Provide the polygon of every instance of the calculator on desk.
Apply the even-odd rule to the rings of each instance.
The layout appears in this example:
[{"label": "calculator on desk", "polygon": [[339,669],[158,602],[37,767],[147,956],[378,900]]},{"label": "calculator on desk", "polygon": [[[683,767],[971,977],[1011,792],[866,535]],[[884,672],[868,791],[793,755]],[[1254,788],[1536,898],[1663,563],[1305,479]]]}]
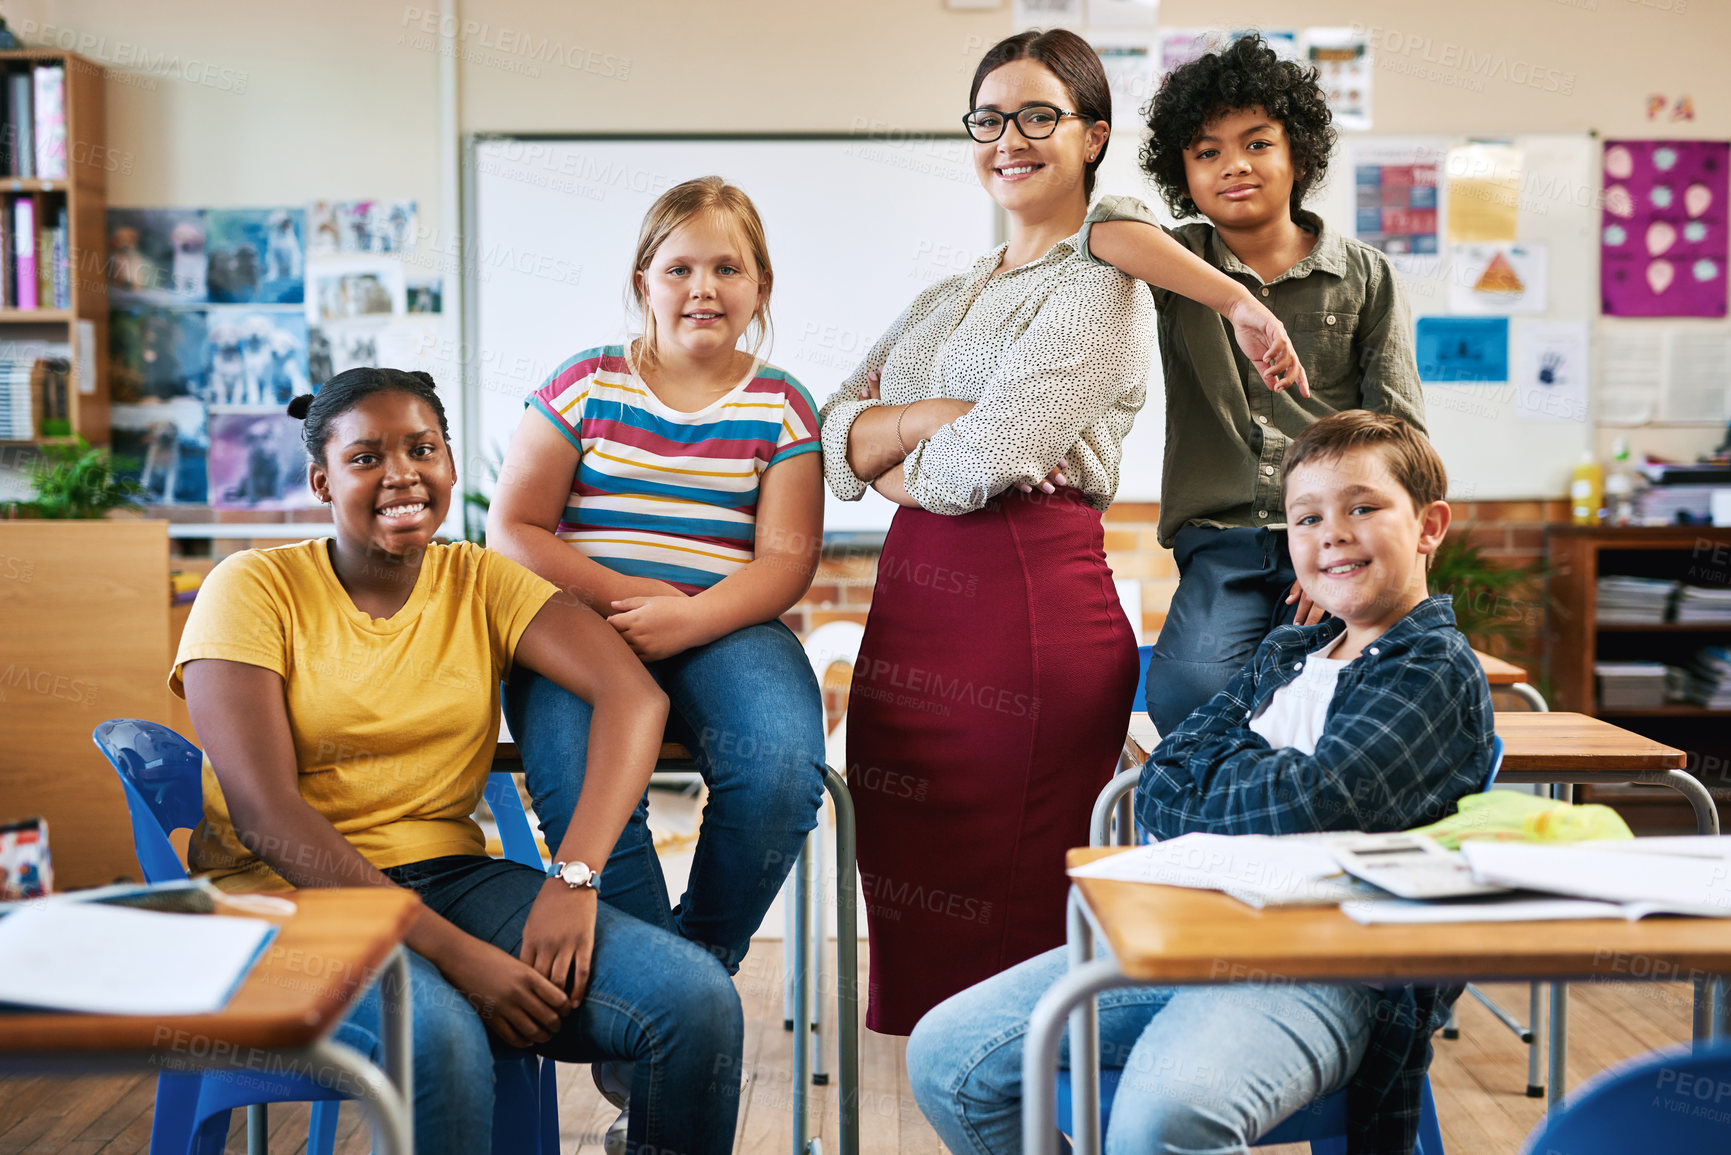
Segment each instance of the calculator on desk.
[{"label": "calculator on desk", "polygon": [[1401,832],[1335,835],[1326,843],[1345,872],[1404,899],[1423,900],[1458,898],[1507,893],[1507,887],[1477,882],[1460,854],[1446,850],[1429,837]]}]

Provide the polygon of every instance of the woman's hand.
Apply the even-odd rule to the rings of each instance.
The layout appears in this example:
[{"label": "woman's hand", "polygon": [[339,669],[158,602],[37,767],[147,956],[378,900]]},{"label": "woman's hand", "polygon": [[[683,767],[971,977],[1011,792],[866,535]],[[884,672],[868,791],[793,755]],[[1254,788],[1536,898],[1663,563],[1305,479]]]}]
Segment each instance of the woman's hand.
[{"label": "woman's hand", "polygon": [[872,369],[867,372],[867,380],[865,385],[859,389],[859,400],[881,400],[880,384],[881,374],[881,369]]},{"label": "woman's hand", "polygon": [[693,599],[680,594],[672,596],[633,597],[611,602],[612,615],[607,619],[642,661],[647,663],[669,657],[699,644],[702,637],[702,626],[693,610]]},{"label": "woman's hand", "polygon": [[[1060,461],[1037,486],[1043,493],[1054,494],[1057,486],[1066,486],[1070,484],[1065,472],[1069,466],[1068,461]],[[1023,482],[1016,482],[1017,487],[1024,493],[1031,493],[1036,486]]]},{"label": "woman's hand", "polygon": [[561,989],[534,968],[493,945],[463,934],[451,956],[437,961],[443,976],[471,1000],[487,1029],[513,1048],[526,1048],[550,1039],[574,1004]]},{"label": "woman's hand", "polygon": [[1295,386],[1302,397],[1311,396],[1307,378],[1283,323],[1270,310],[1246,294],[1235,302],[1226,315],[1233,328],[1236,341],[1255,367],[1270,390],[1278,392]]},{"label": "woman's hand", "polygon": [[571,887],[561,879],[548,879],[532,905],[524,929],[518,958],[569,995],[568,1011],[580,1003],[589,980],[598,897],[593,889]]}]

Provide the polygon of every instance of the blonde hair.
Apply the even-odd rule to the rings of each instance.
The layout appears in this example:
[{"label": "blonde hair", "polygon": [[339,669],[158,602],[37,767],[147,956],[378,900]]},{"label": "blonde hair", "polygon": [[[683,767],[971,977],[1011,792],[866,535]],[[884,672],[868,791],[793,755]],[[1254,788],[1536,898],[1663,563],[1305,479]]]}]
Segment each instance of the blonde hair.
[{"label": "blonde hair", "polygon": [[658,358],[656,326],[639,275],[645,273],[660,248],[672,233],[706,212],[715,215],[729,224],[755,267],[755,282],[761,286],[761,297],[747,330],[752,359],[761,362],[764,345],[773,343],[773,325],[768,304],[774,277],[764,227],[756,208],[746,193],[717,176],[706,176],[681,183],[663,193],[647,212],[640,230],[628,292],[629,303],[641,319],[640,333],[627,344],[627,359],[635,373],[641,365],[653,365]]}]

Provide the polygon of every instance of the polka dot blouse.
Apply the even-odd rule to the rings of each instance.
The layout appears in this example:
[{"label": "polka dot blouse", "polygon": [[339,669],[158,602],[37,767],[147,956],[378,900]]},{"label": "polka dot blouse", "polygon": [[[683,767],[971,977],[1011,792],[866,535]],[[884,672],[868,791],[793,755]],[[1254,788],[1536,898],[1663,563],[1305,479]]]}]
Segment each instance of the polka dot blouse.
[{"label": "polka dot blouse", "polygon": [[[911,450],[904,464],[907,492],[927,510],[951,516],[971,512],[1017,482],[1038,483],[1062,460],[1068,460],[1067,478],[1101,511],[1110,504],[1118,484],[1123,441],[1143,403],[1155,338],[1154,310],[1150,293],[1112,267],[1091,261],[1071,236],[1031,263],[993,276],[1008,246],[999,247],[965,273],[934,284],[918,296],[821,410],[823,453],[828,484],[843,500],[858,500],[870,485],[848,467],[846,449],[853,421],[868,408],[938,398],[972,401],[975,408]],[[881,369],[879,401],[860,401],[859,390],[871,369]]]}]

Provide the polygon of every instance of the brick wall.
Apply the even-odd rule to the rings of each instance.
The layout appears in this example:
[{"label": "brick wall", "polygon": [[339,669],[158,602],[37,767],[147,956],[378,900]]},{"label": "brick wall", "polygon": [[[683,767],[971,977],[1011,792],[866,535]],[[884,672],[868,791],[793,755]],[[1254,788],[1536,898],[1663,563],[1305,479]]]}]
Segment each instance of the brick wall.
[{"label": "brick wall", "polygon": [[[1163,624],[1178,577],[1172,553],[1156,541],[1159,503],[1124,502],[1113,506],[1105,515],[1105,549],[1115,577],[1138,582],[1142,601],[1143,643],[1152,643]],[[1525,501],[1467,501],[1453,503],[1453,533],[1466,533],[1479,544],[1487,558],[1514,566],[1534,563],[1543,557],[1543,527],[1568,520],[1567,502],[1560,499]],[[808,595],[782,618],[799,636],[832,621],[866,622],[875,578],[877,554],[869,549],[834,550],[823,558]],[[260,523],[260,535],[252,539],[217,539],[211,543],[213,556],[222,557],[239,549],[299,540],[303,535],[290,528],[277,535],[264,527],[269,524],[329,521],[327,509],[287,512],[220,511],[215,518],[221,522]],[[1538,674],[1542,651],[1541,614],[1533,614],[1534,629],[1491,648]],[[826,704],[832,723],[845,711],[848,678],[838,667],[825,682]]]}]

